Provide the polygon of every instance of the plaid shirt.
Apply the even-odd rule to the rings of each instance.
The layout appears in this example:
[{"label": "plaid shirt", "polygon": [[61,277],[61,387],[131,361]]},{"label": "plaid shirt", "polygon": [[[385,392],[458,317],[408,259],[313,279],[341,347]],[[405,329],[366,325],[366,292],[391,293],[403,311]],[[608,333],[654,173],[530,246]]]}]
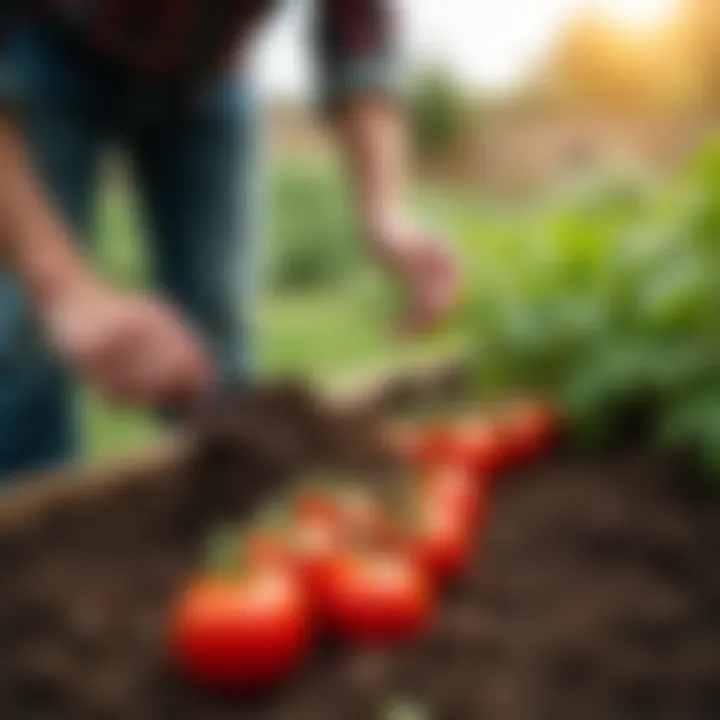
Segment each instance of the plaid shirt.
[{"label": "plaid shirt", "polygon": [[[7,29],[12,16],[27,15],[28,7],[39,12],[56,26],[67,29],[88,47],[151,78],[172,79],[191,82],[230,61],[238,49],[277,4],[279,0],[0,0],[0,21]],[[315,0],[314,44],[325,101],[331,105],[358,91],[393,91],[393,30],[389,0]],[[13,82],[12,69],[0,53],[0,94],[4,85],[7,93]]]}]

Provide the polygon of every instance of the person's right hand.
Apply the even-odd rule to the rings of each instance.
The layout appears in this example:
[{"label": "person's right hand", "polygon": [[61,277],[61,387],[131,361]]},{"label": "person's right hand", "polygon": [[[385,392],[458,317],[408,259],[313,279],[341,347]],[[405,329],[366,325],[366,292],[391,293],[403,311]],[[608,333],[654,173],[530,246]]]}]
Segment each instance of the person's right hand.
[{"label": "person's right hand", "polygon": [[186,323],[166,304],[156,299],[115,291],[92,279],[75,284],[45,302],[40,309],[41,318],[50,340],[63,359],[109,400],[115,403],[170,408],[188,408],[203,401],[211,393],[214,380],[210,363],[198,339]]}]

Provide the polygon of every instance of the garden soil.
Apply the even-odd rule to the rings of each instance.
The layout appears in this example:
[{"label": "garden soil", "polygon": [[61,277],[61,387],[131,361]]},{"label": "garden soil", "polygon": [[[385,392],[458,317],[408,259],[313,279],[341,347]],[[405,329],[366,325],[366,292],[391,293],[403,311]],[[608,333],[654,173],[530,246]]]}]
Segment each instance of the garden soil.
[{"label": "garden soil", "polygon": [[263,697],[219,698],[191,687],[173,671],[164,647],[163,628],[172,599],[196,569],[204,534],[213,522],[247,515],[256,504],[273,496],[309,465],[354,464],[370,477],[381,478],[386,458],[376,446],[368,416],[336,417],[300,392],[263,393],[211,421],[183,462],[171,468],[137,472],[126,482],[49,503],[0,524],[0,715],[1,720],[501,720],[717,720],[720,716],[720,497],[686,463],[627,448],[599,458],[582,458],[563,453],[497,481],[488,526],[478,531],[476,556],[465,577],[447,592],[432,629],[412,646],[390,651],[349,648],[323,640],[312,661],[286,685]]}]

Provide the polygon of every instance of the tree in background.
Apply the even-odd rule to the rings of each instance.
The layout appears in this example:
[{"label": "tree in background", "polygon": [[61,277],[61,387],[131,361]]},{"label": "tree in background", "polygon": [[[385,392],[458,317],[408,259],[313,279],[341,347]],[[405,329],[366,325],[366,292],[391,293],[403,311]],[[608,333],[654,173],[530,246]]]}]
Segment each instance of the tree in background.
[{"label": "tree in background", "polygon": [[417,157],[424,166],[434,166],[451,155],[461,141],[467,128],[471,112],[470,102],[448,72],[441,68],[431,68],[419,75],[410,93],[409,104],[409,114],[412,138]]}]

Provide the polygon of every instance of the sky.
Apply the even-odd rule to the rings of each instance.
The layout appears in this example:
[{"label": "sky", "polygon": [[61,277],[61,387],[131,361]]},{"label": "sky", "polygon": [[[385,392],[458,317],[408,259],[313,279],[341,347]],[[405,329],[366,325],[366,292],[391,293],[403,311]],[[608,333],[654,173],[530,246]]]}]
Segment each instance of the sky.
[{"label": "sky", "polygon": [[[395,0],[401,21],[403,55],[409,68],[440,62],[446,66],[465,84],[478,89],[504,89],[522,80],[552,44],[558,32],[574,12],[589,7],[601,8],[620,22],[639,29],[666,16],[676,0]],[[269,27],[258,54],[259,74],[264,89],[271,95],[303,97],[312,90],[312,77],[307,46],[307,11],[311,0],[290,0]]]}]

